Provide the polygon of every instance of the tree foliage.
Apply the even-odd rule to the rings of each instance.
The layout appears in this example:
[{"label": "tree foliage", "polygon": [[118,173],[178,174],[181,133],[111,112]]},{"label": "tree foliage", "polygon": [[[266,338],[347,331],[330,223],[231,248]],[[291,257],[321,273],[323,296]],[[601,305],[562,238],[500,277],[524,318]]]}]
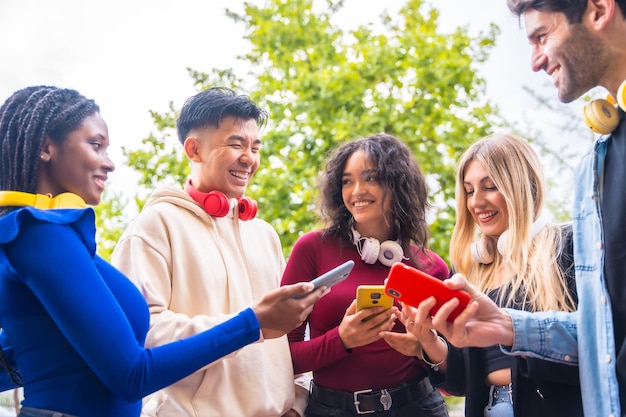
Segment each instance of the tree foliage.
[{"label": "tree foliage", "polygon": [[[546,97],[528,87],[524,87],[525,92],[536,102],[535,115],[523,115],[523,122],[511,124],[507,129],[521,137],[528,138],[538,152],[542,159],[545,180],[548,193],[546,200],[546,208],[555,222],[571,222],[573,198],[571,185],[574,180],[574,172],[580,158],[598,136],[589,129],[583,121],[580,110],[568,104],[562,103],[552,97]],[[605,98],[593,89],[583,97],[581,103],[588,102],[595,98]],[[535,116],[540,113],[548,116],[546,122],[538,124]],[[552,82],[546,82],[546,89],[553,90]]]},{"label": "tree foliage", "polygon": [[[213,86],[226,86],[248,94],[255,101],[270,111],[270,122],[263,131],[262,163],[246,193],[258,201],[260,216],[270,222],[278,232],[287,256],[298,235],[319,226],[316,212],[317,178],[329,152],[340,143],[373,133],[384,132],[399,137],[413,150],[429,182],[430,201],[434,207],[431,218],[431,248],[447,259],[449,237],[454,223],[455,164],[463,150],[472,142],[503,123],[485,96],[485,81],[476,72],[486,60],[498,33],[496,25],[472,38],[465,27],[443,34],[438,27],[438,11],[423,0],[409,0],[395,17],[383,12],[379,24],[367,24],[350,31],[343,30],[333,23],[333,17],[343,6],[342,0],[326,0],[324,9],[317,9],[321,2],[309,0],[268,0],[262,7],[245,2],[245,13],[226,12],[234,21],[245,26],[245,34],[251,45],[249,53],[238,58],[246,72],[238,73],[232,69],[188,70],[194,84],[200,90]],[[173,130],[177,110],[170,106],[170,111],[163,114],[152,113],[158,133],[144,138],[141,149],[123,149],[129,164],[142,174],[136,202],[139,206],[155,185],[164,181],[182,183],[188,174],[188,166]]]},{"label": "tree foliage", "polygon": [[109,260],[115,246],[127,224],[125,220],[124,209],[124,203],[125,199],[121,193],[115,193],[110,197],[106,191],[101,203],[94,208],[96,213],[96,226],[98,233],[98,254],[104,258]]}]

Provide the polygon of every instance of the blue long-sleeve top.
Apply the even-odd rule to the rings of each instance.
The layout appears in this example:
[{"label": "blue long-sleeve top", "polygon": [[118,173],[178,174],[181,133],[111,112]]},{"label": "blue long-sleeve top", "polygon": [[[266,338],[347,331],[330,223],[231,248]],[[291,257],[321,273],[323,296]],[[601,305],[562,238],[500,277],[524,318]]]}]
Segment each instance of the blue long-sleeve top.
[{"label": "blue long-sleeve top", "polygon": [[[13,360],[12,348],[6,339],[4,332],[0,328],[0,349],[2,349],[2,354],[4,357],[4,359],[9,366],[17,372],[16,365]],[[8,390],[17,388],[18,386],[14,382],[10,375],[4,367],[0,366],[0,392]],[[14,376],[15,379],[18,376]]]},{"label": "blue long-sleeve top", "polygon": [[149,349],[143,347],[149,324],[149,312],[147,304],[138,289],[119,271],[95,254],[95,217],[92,209],[40,210],[28,207],[16,210],[0,218],[0,326],[3,330],[3,349],[12,348],[11,358],[17,364],[24,383],[24,406],[48,409],[83,417],[126,417],[139,416],[143,397],[188,375],[217,359],[259,339],[260,327],[254,312],[248,308],[230,320],[192,337]]}]

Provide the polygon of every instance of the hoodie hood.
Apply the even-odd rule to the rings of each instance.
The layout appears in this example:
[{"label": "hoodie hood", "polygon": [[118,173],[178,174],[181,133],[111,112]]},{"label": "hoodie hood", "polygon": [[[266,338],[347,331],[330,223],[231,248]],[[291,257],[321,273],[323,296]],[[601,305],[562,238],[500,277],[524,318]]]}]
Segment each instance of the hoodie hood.
[{"label": "hoodie hood", "polygon": [[[166,202],[183,208],[201,217],[210,217],[200,205],[186,192],[181,187],[173,186],[159,186],[151,195],[145,205],[144,209],[156,205],[156,204]],[[227,216],[232,219],[237,200],[231,198],[231,209]]]}]

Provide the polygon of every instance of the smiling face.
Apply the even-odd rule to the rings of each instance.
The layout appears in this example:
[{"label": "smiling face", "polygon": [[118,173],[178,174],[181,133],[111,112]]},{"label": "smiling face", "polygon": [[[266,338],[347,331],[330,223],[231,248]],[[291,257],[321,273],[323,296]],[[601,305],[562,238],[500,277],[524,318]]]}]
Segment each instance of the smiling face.
[{"label": "smiling face", "polygon": [[366,155],[364,150],[357,150],[347,159],[342,177],[342,199],[347,209],[353,216],[356,230],[364,237],[374,237],[381,241],[388,239],[391,231],[391,196],[377,180],[377,169]]},{"label": "smiling face", "polygon": [[508,211],[504,197],[494,184],[483,164],[473,159],[467,166],[463,179],[463,186],[465,190],[466,202],[467,209],[474,221],[485,235],[499,237],[509,226]]},{"label": "smiling face", "polygon": [[59,143],[53,141],[47,136],[42,148],[38,179],[37,192],[43,194],[50,194],[55,196],[64,192],[69,192],[79,195],[88,205],[97,205],[100,201],[108,174],[114,170],[115,166],[106,153],[109,143],[108,130],[106,124],[98,112],[86,117],[80,126],[68,134],[65,140]]},{"label": "smiling face", "polygon": [[560,101],[567,103],[577,99],[591,89],[601,84],[602,78],[606,73],[610,61],[608,48],[603,42],[592,34],[584,23],[569,24],[563,13],[543,12],[531,9],[523,14],[529,42],[532,48],[531,65],[533,71],[545,71],[552,79],[557,90]]},{"label": "smiling face", "polygon": [[192,184],[200,192],[220,191],[230,198],[236,198],[242,196],[245,192],[249,182],[259,166],[261,141],[258,127],[254,119],[244,121],[231,117],[226,117],[220,123],[218,128],[212,127],[201,128],[190,131],[184,145],[187,156],[192,160]]}]

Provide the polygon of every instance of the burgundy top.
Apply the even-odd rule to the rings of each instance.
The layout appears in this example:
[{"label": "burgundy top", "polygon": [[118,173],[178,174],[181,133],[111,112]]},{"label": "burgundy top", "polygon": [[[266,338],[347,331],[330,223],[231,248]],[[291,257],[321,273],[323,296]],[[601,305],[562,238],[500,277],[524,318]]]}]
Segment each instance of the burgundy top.
[{"label": "burgundy top", "polygon": [[[369,265],[362,260],[355,246],[349,241],[330,236],[322,240],[322,230],[316,230],[303,235],[296,243],[290,256],[282,280],[283,285],[310,280],[349,260],[353,260],[355,265],[347,279],[333,287],[331,292],[318,301],[304,324],[288,334],[295,373],[312,371],[317,385],[336,390],[352,392],[365,389],[377,390],[395,387],[407,382],[426,376],[426,365],[416,357],[408,357],[394,350],[382,339],[368,345],[355,348],[350,352],[346,351],[339,337],[338,327],[348,307],[356,297],[357,285],[383,285],[390,268],[378,262]],[[449,277],[449,270],[445,262],[433,252],[428,251],[428,256],[421,252],[416,258],[424,264],[423,271],[443,280]],[[393,331],[405,332],[404,326],[397,320]],[[307,323],[310,329],[310,339],[305,337]],[[405,264],[416,267],[410,260],[404,259]]]}]

